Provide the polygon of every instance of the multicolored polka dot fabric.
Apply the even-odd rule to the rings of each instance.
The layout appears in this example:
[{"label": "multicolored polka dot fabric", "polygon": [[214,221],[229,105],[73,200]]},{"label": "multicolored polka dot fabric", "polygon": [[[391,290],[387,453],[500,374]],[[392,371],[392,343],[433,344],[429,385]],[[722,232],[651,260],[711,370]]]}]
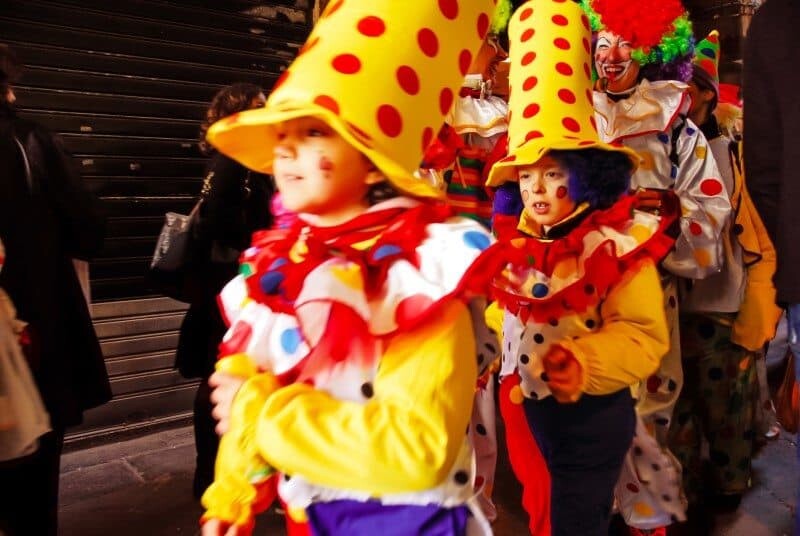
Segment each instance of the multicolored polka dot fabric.
[{"label": "multicolored polka dot fabric", "polygon": [[577,3],[563,0],[541,0],[524,3],[513,15],[509,25],[510,55],[511,68],[510,73],[509,155],[495,164],[490,173],[487,185],[496,186],[516,179],[514,167],[533,164],[549,150],[566,150],[594,148],[625,152],[637,166],[639,159],[632,151],[601,142],[598,137],[592,105],[591,54],[591,34],[589,20]]},{"label": "multicolored polka dot fabric", "polygon": [[415,196],[440,197],[441,193],[426,182],[413,176],[425,148],[430,144],[452,105],[473,58],[488,30],[495,0],[445,0],[405,3],[394,0],[333,0],[326,9],[295,60],[276,82],[265,108],[240,113],[212,125],[208,132],[208,141],[222,152],[255,171],[270,172],[275,138],[271,125],[301,116],[318,116],[375,163],[398,189]]}]

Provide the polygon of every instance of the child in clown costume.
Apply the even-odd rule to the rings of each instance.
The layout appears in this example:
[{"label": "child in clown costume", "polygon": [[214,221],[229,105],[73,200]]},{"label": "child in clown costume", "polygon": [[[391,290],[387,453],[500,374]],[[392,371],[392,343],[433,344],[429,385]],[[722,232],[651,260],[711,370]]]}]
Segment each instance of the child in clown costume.
[{"label": "child in clown costume", "polygon": [[[581,0],[593,30],[594,70],[598,78],[593,96],[598,133],[604,141],[621,144],[636,151],[642,160],[630,183],[640,199],[640,208],[658,213],[663,193],[669,190],[678,196],[681,208],[680,232],[674,249],[660,265],[665,298],[664,306],[670,330],[670,349],[657,372],[647,379],[638,397],[637,410],[643,421],[624,466],[617,493],[620,512],[634,534],[656,531],[662,534],[666,525],[685,518],[685,498],[678,498],[680,465],[666,447],[674,406],[683,384],[680,354],[677,284],[678,278],[697,280],[719,272],[723,262],[721,234],[731,211],[729,196],[706,140],[699,128],[687,116],[691,100],[685,83],[690,78],[694,40],[688,15],[679,0]],[[653,437],[669,459],[669,473],[678,473],[678,478],[667,477],[663,464],[658,464],[658,472],[639,452],[650,452]]]},{"label": "child in clown costume", "polygon": [[[498,187],[495,224],[498,241],[491,253],[507,264],[494,281],[494,293],[504,311],[500,400],[510,458],[515,474],[524,486],[523,503],[530,517],[530,531],[537,536],[606,535],[613,501],[613,491],[637,424],[631,388],[656,370],[669,345],[657,264],[675,242],[668,234],[676,206],[665,203],[661,217],[635,209],[638,199],[625,195],[638,159],[632,150],[600,142],[593,123],[588,20],[577,3],[529,1],[516,11],[510,22],[511,86],[509,141],[510,153],[491,168],[488,185]],[[522,213],[508,208],[523,205]]]},{"label": "child in clown costume", "polygon": [[204,496],[203,534],[250,534],[255,514],[268,505],[276,490],[286,508],[290,534],[489,534],[491,529],[473,499],[474,461],[466,436],[479,364],[498,350],[482,319],[486,301],[479,297],[491,272],[482,265],[491,235],[473,220],[455,218],[431,186],[413,176],[424,149],[434,137],[489,26],[493,1],[415,3],[412,7],[389,0],[332,2],[262,109],[241,113],[211,126],[207,139],[220,151],[252,169],[273,172],[284,206],[300,216],[290,229],[260,232],[243,255],[240,273],[221,293],[220,302],[231,328],[224,338],[213,383],[221,440],[214,482]]},{"label": "child in clown costume", "polygon": [[[714,112],[720,97],[717,69],[719,58],[719,34],[715,29],[707,38],[698,43],[689,90],[692,100],[689,116],[705,135],[719,168],[727,190],[731,193],[735,217],[725,225],[722,240],[725,261],[720,272],[699,281],[680,280],[680,318],[681,350],[685,381],[670,430],[670,447],[682,464],[685,490],[690,503],[699,506],[711,500],[734,506],[749,487],[757,427],[755,411],[758,404],[757,360],[764,360],[764,345],[773,338],[781,311],[775,304],[775,289],[772,283],[776,262],[774,248],[748,194],[742,175],[738,147],[720,132],[720,127]],[[701,446],[703,439],[709,443],[709,462],[705,468],[701,458]]]}]

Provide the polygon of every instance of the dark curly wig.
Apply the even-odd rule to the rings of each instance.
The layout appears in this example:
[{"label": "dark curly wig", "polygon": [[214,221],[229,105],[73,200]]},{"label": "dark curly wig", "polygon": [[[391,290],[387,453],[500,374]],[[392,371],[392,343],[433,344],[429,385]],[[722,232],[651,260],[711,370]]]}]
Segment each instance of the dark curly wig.
[{"label": "dark curly wig", "polygon": [[226,117],[251,108],[254,99],[263,93],[263,89],[256,85],[248,83],[237,83],[225,87],[218,91],[212,100],[200,128],[199,139],[200,150],[207,155],[215,150],[208,144],[205,139],[208,128],[214,123]]},{"label": "dark curly wig", "polygon": [[[614,204],[629,188],[633,165],[628,156],[619,152],[590,148],[577,150],[553,150],[546,153],[568,171],[569,197],[577,203],[588,202],[592,209],[605,209]],[[499,187],[495,192],[493,212],[497,214],[510,215],[520,214],[523,208],[518,182],[507,182]]]}]

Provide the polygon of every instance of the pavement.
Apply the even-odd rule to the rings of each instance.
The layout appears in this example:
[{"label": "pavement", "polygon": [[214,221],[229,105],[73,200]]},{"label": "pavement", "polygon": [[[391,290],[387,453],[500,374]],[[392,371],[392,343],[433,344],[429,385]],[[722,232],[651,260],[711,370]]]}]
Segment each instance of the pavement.
[{"label": "pavement", "polygon": [[[60,534],[64,536],[90,536],[199,535],[198,521],[201,511],[192,496],[191,487],[194,459],[192,427],[181,427],[127,440],[70,452],[62,457],[60,508]],[[793,534],[793,519],[798,478],[795,437],[784,434],[765,445],[754,462],[754,486],[745,496],[738,510],[734,513],[717,516],[713,536],[788,536]],[[519,505],[520,489],[501,453],[495,487],[495,499],[500,516],[492,528],[498,536],[526,535],[526,516]],[[257,535],[284,535],[282,516],[271,510],[257,520]]]}]

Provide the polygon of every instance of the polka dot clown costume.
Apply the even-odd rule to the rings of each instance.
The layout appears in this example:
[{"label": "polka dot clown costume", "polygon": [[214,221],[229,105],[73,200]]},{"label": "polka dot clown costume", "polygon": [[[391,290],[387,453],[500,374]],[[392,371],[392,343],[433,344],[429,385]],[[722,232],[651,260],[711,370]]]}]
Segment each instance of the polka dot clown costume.
[{"label": "polka dot clown costume", "polygon": [[[707,139],[734,207],[735,219],[727,221],[721,236],[724,262],[720,272],[700,280],[680,280],[680,319],[681,351],[685,382],[675,409],[675,418],[671,424],[669,445],[682,464],[684,488],[690,503],[699,503],[713,495],[739,495],[749,488],[757,425],[755,412],[759,407],[757,360],[763,360],[763,347],[772,338],[781,312],[775,304],[775,290],[771,282],[776,266],[774,249],[748,194],[741,172],[738,147],[728,138],[722,135],[713,111],[719,97],[717,64],[719,59],[719,33],[715,30],[697,46],[690,91],[697,98],[690,112]],[[701,460],[701,444],[705,441],[709,446],[710,464]]]},{"label": "polka dot clown costume", "polygon": [[492,239],[487,231],[473,220],[453,217],[438,191],[412,174],[451,106],[474,55],[488,30],[494,2],[446,0],[408,5],[389,0],[335,0],[330,3],[296,59],[277,84],[265,107],[226,118],[209,129],[208,140],[221,152],[255,170],[273,171],[288,209],[305,200],[297,192],[311,176],[300,173],[302,162],[318,162],[324,177],[347,177],[357,189],[367,184],[364,178],[341,174],[315,152],[304,150],[342,141],[358,151],[345,168],[363,168],[368,179],[378,173],[400,196],[371,200],[357,215],[331,225],[322,225],[319,207],[303,211],[291,228],[257,233],[242,257],[240,275],[221,292],[220,303],[230,327],[220,347],[218,371],[246,379],[233,400],[227,430],[221,439],[215,481],[203,497],[205,523],[236,526],[243,533],[252,530],[254,515],[268,506],[276,492],[286,507],[290,534],[372,535],[382,533],[490,534],[489,525],[474,500],[474,459],[466,436],[479,365],[493,361],[499,345],[482,320],[489,274],[485,252]]},{"label": "polka dot clown costume", "polygon": [[624,195],[638,158],[632,150],[599,140],[592,109],[589,20],[575,2],[537,0],[525,3],[514,13],[509,26],[511,72],[509,155],[493,165],[487,184],[498,188],[496,201],[516,192],[518,202],[496,203],[495,228],[498,240],[491,253],[506,263],[494,282],[494,293],[503,311],[503,329],[500,403],[511,464],[523,487],[523,504],[530,517],[530,532],[536,535],[607,535],[615,482],[637,425],[630,388],[651,374],[668,348],[668,334],[661,301],[661,290],[656,265],[675,243],[666,230],[675,219],[675,206],[666,205],[662,217],[635,210],[637,198]]},{"label": "polka dot clown costume", "polygon": [[[677,195],[681,206],[680,232],[673,250],[660,265],[665,298],[664,305],[670,329],[670,351],[663,359],[659,370],[645,382],[637,403],[637,411],[672,462],[672,470],[679,470],[679,464],[666,449],[667,436],[675,403],[683,385],[678,320],[677,278],[701,279],[719,271],[723,261],[720,236],[730,213],[729,197],[704,135],[687,116],[690,106],[686,82],[690,78],[694,40],[687,14],[679,0],[583,0],[582,4],[592,23],[594,67],[598,79],[593,96],[598,132],[604,141],[621,143],[639,153],[640,164],[630,183],[642,199],[657,199],[661,191],[671,191]],[[684,517],[682,502],[672,493],[645,486],[651,472],[632,449],[624,468],[617,495],[622,515],[631,527],[645,530],[656,529]],[[650,202],[646,209],[658,211],[658,202]]]}]

